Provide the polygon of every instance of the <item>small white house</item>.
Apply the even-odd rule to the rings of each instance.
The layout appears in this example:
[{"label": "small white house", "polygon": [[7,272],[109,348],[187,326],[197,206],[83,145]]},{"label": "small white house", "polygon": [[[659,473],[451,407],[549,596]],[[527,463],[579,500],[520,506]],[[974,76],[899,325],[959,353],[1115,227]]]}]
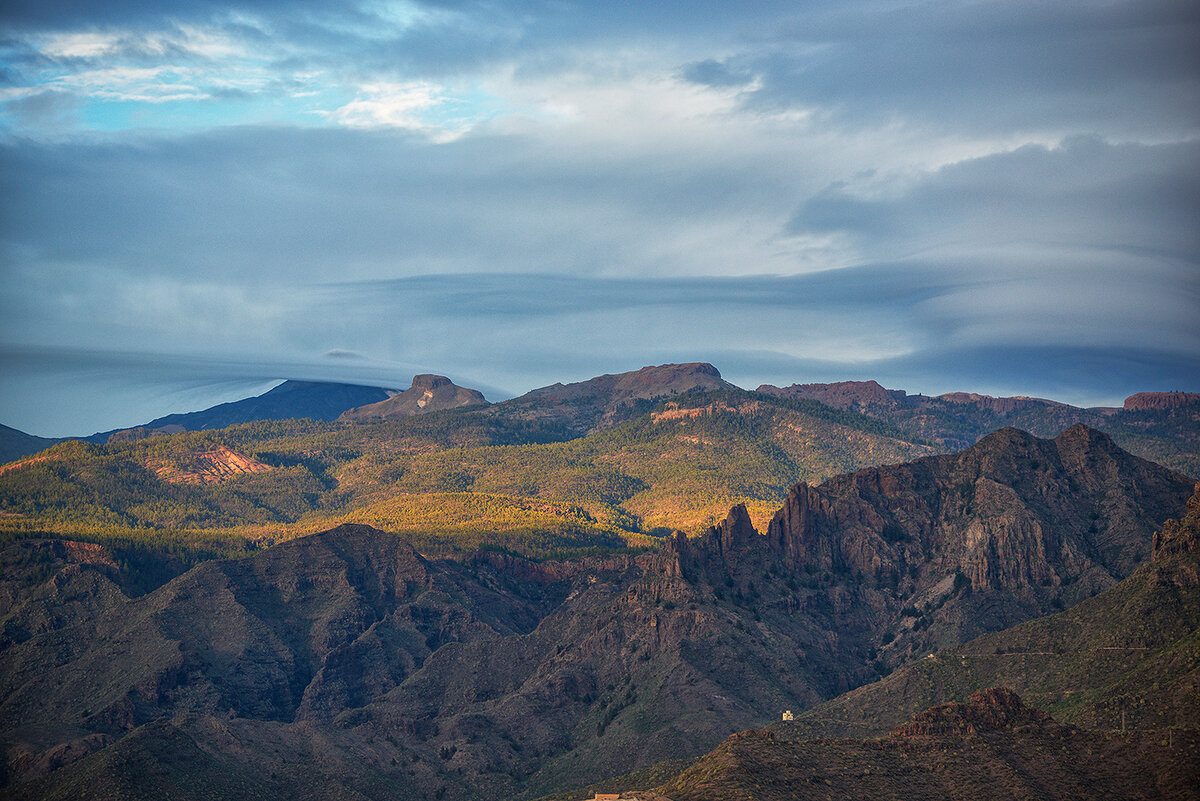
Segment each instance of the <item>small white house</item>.
[{"label": "small white house", "polygon": [[785,710],[782,715],[782,720],[786,722],[787,721],[794,721],[794,716],[792,710]]}]

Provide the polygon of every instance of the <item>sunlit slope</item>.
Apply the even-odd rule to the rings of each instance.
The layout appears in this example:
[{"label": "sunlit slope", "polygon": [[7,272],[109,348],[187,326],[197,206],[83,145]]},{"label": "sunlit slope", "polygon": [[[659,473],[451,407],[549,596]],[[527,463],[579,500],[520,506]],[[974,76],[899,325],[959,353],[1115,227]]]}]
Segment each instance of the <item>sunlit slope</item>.
[{"label": "sunlit slope", "polygon": [[251,424],[213,432],[187,433],[109,445],[66,443],[8,468],[0,476],[0,507],[5,528],[85,530],[89,527],[152,530],[244,529],[246,535],[279,539],[336,521],[362,522],[415,535],[442,530],[454,538],[485,541],[499,532],[569,532],[569,540],[582,543],[590,533],[604,541],[663,528],[697,529],[722,518],[733,504],[745,502],[757,524],[764,524],[796,481],[816,482],[866,465],[904,461],[930,452],[927,446],[904,441],[878,421],[811,402],[770,399],[740,391],[682,394],[667,404],[641,404],[646,411],[619,425],[585,437],[560,442],[561,432],[544,424],[468,410],[369,425],[290,421]]}]

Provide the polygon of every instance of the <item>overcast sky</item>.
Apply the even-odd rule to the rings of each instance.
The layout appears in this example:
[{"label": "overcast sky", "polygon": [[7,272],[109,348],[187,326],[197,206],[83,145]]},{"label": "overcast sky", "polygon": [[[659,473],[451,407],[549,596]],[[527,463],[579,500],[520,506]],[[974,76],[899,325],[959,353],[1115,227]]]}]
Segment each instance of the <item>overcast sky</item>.
[{"label": "overcast sky", "polygon": [[710,361],[739,386],[870,378],[913,392],[973,391],[1050,397],[1084,405],[1112,405],[1136,390],[1200,390],[1200,6],[1194,0],[841,2],[572,2],[105,0],[5,0],[0,26],[0,422],[44,436],[92,433],[263,391],[281,378],[338,380],[405,388],[414,372],[441,372],[498,400],[542,385],[673,361]]}]

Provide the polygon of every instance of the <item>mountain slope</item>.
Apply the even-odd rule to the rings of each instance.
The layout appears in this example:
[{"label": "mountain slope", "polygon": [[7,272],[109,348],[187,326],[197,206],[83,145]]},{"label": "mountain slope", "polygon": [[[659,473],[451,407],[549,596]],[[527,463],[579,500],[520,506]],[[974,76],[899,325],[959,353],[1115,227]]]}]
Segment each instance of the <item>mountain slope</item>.
[{"label": "mountain slope", "polygon": [[[909,464],[871,468],[835,478],[818,487],[797,486],[768,528],[765,539],[793,570],[856,576],[877,611],[895,623],[880,656],[888,664],[898,664],[915,655],[1072,604],[1116,583],[1150,555],[1150,531],[1180,508],[1190,493],[1191,479],[1121,451],[1106,435],[1077,425],[1052,440],[1041,440],[1014,429],[999,430],[960,454],[929,457]],[[892,606],[898,600],[905,601],[903,610]]]},{"label": "mountain slope", "polygon": [[1013,692],[997,688],[975,694],[963,704],[950,704],[924,711],[882,739],[797,741],[778,738],[770,730],[748,731],[734,736],[658,790],[670,801],[716,801],[729,798],[751,798],[768,801],[840,798],[902,799],[1081,799],[1191,799],[1200,778],[1200,741],[1193,732],[1166,742],[1141,737],[1115,738],[1057,723],[1045,713],[1025,706]]},{"label": "mountain slope", "polygon": [[40,437],[23,432],[7,426],[0,425],[0,464],[16,460],[43,450],[55,444],[61,440]]},{"label": "mountain slope", "polygon": [[[70,442],[0,474],[0,509],[19,516],[3,520],[8,528],[130,526],[162,530],[271,525],[270,537],[316,532],[342,522],[361,522],[419,538],[422,548],[467,551],[488,541],[537,553],[538,531],[559,535],[585,530],[609,541],[663,527],[699,529],[720,519],[732,505],[745,501],[755,521],[764,526],[796,479],[818,481],[868,463],[899,462],[931,451],[895,438],[883,423],[816,404],[757,397],[741,391],[688,392],[612,428],[566,442],[541,424],[489,414],[493,407],[455,409],[373,423],[260,422],[214,432],[192,432],[96,446]],[[185,487],[170,481],[190,476],[218,479]]]},{"label": "mountain slope", "polygon": [[1167,522],[1155,537],[1155,557],[1118,585],[1063,612],[979,637],[961,646],[939,652],[800,715],[793,724],[781,724],[793,737],[878,736],[921,708],[962,698],[979,689],[997,684],[1008,685],[1063,720],[1091,728],[1200,728],[1200,535],[1200,488],[1198,484],[1182,520]]},{"label": "mountain slope", "polygon": [[[120,566],[102,552],[44,563],[9,549],[14,604],[0,649],[0,738],[16,791],[55,795],[93,775],[108,782],[162,762],[154,743],[179,733],[204,754],[195,771],[224,770],[248,789],[307,798],[326,782],[367,797],[510,798],[568,787],[716,747],[727,734],[775,719],[782,708],[803,709],[877,677],[879,648],[886,643],[897,654],[930,640],[950,643],[966,629],[947,624],[977,603],[988,609],[1013,592],[1024,599],[993,614],[992,623],[1042,613],[1062,587],[1027,583],[1044,567],[1079,593],[1103,583],[1086,576],[1118,574],[1151,534],[1144,521],[1160,506],[1178,509],[1189,491],[1175,474],[1119,452],[1104,436],[1080,429],[1051,442],[1004,431],[962,454],[858,472],[814,488],[798,486],[765,535],[756,532],[743,506],[699,537],[670,536],[660,551],[537,562],[494,551],[458,561],[425,559],[401,538],[357,525],[277,545],[241,560],[206,562],[137,599],[120,593]],[[1024,568],[967,595],[952,576],[987,562],[999,541],[1024,548]],[[905,605],[926,597],[921,614],[935,621],[890,639]],[[902,576],[864,574],[856,568],[858,558],[901,560]],[[1094,531],[1050,532],[1051,521],[1087,521],[1098,503],[1105,513]],[[1054,543],[1071,543],[1080,558],[1061,559]],[[882,536],[889,521],[906,531],[904,538]],[[972,510],[959,488],[971,476]],[[823,528],[839,520],[844,538]],[[992,538],[966,536],[984,525]],[[1074,474],[1072,492],[1056,490]]]},{"label": "mountain slope", "polygon": [[722,379],[719,372],[713,365],[705,363],[688,363],[644,367],[636,371],[598,376],[589,380],[565,385],[560,383],[530,391],[524,395],[495,405],[491,413],[523,419],[533,419],[558,423],[578,436],[610,426],[632,412],[648,410],[637,403],[673,396],[690,391],[733,390],[739,389]]}]

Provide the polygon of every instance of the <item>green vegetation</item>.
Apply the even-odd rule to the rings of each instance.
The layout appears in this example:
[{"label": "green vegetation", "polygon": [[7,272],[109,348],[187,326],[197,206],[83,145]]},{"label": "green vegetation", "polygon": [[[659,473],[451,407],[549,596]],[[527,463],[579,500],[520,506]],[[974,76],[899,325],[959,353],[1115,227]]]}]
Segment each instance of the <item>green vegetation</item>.
[{"label": "green vegetation", "polygon": [[1099,427],[1110,435],[1118,445],[1132,453],[1175,469],[1189,476],[1200,478],[1200,416],[1192,409],[1175,409],[1152,412],[1123,410],[1116,413]]}]

